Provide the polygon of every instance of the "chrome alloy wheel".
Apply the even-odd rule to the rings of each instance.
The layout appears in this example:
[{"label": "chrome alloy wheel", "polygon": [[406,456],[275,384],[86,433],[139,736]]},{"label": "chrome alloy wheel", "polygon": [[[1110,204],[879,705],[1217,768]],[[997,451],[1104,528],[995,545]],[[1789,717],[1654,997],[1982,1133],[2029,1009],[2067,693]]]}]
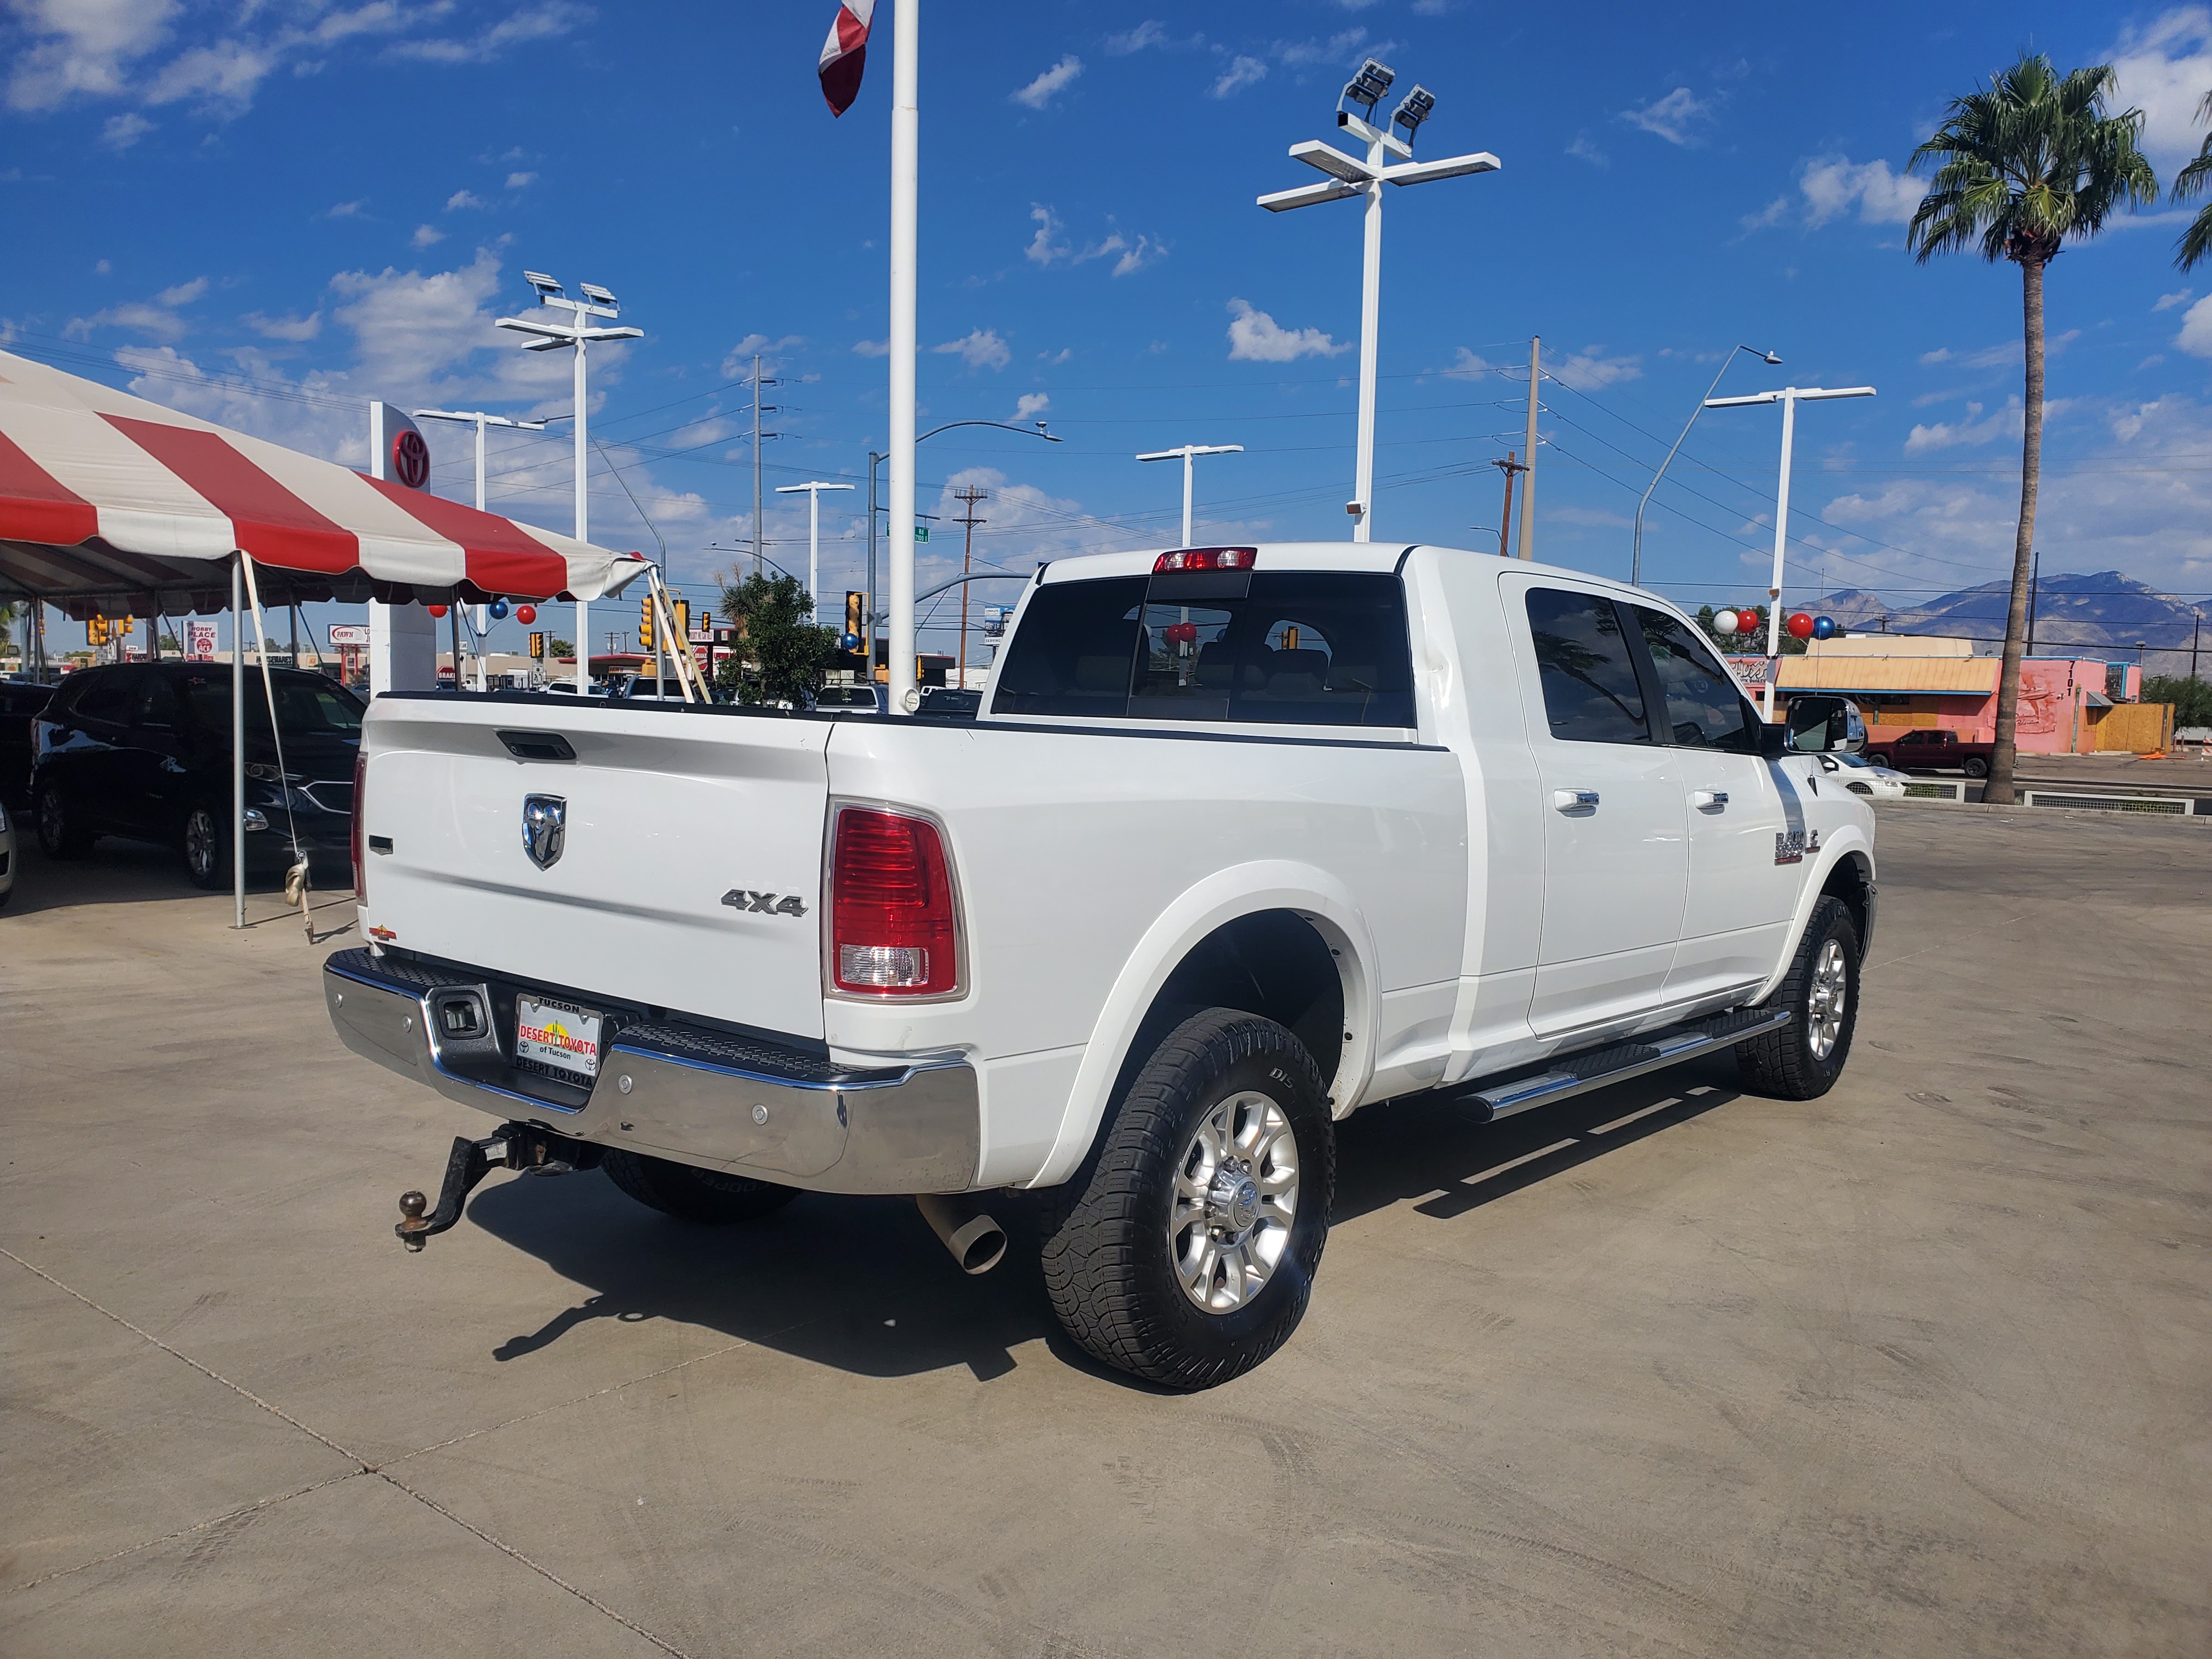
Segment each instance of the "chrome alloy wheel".
[{"label": "chrome alloy wheel", "polygon": [[1206,1111],[1176,1161],[1167,1233],[1176,1277],[1191,1302],[1206,1313],[1224,1314],[1242,1308],[1266,1287],[1287,1252],[1299,1200],[1297,1139],[1281,1107],[1266,1094],[1246,1091],[1220,1101]]},{"label": "chrome alloy wheel", "polygon": [[185,830],[185,851],[188,869],[194,877],[202,880],[213,879],[219,855],[216,825],[212,812],[205,808],[194,808],[188,817]]},{"label": "chrome alloy wheel", "polygon": [[1842,945],[1837,939],[1830,939],[1823,942],[1810,981],[1808,996],[1808,1040],[1814,1057],[1825,1061],[1834,1050],[1846,1012],[1849,983],[1847,964]]}]

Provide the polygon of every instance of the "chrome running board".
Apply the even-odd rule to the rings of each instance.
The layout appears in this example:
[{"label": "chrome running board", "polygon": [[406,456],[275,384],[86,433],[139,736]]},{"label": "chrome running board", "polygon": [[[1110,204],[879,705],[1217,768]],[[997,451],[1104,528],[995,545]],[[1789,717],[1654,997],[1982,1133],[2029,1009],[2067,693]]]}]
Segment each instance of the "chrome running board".
[{"label": "chrome running board", "polygon": [[1453,1098],[1478,1112],[1478,1121],[1487,1122],[1576,1096],[1731,1046],[1786,1024],[1794,1012],[1790,1009],[1759,1008],[1740,1010],[1669,1028],[1631,1042],[1576,1054],[1549,1063],[1543,1072],[1455,1093]]}]

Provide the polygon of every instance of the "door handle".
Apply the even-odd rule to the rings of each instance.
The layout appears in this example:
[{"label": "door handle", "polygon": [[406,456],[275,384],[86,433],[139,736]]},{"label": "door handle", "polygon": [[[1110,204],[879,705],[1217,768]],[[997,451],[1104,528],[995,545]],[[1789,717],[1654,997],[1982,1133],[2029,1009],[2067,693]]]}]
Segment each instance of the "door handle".
[{"label": "door handle", "polygon": [[1595,811],[1600,804],[1600,795],[1596,791],[1584,790],[1555,789],[1552,794],[1552,803],[1555,809],[1562,812],[1573,812],[1580,811]]},{"label": "door handle", "polygon": [[1724,809],[1729,801],[1728,792],[1706,789],[1692,791],[1691,800],[1692,805],[1700,810],[1715,810]]}]

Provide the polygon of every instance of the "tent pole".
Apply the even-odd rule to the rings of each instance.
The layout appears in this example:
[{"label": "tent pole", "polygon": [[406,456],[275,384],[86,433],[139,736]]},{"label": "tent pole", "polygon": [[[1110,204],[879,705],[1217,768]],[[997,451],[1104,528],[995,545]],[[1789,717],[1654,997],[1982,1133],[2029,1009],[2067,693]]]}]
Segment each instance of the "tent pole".
[{"label": "tent pole", "polygon": [[242,930],[246,925],[244,828],[246,773],[242,610],[242,561],[234,552],[231,569],[233,634],[232,732],[234,751],[231,829],[234,872],[234,928]]}]

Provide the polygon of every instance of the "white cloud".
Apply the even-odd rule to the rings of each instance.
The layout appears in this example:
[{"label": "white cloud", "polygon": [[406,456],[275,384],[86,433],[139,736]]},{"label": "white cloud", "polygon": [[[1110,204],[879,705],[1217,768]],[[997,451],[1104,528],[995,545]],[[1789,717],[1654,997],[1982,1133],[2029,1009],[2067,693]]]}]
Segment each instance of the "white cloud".
[{"label": "white cloud", "polygon": [[931,349],[936,354],[957,355],[969,369],[988,368],[995,370],[1003,369],[1011,360],[1011,349],[995,331],[979,327],[963,337],[938,344]]},{"label": "white cloud", "polygon": [[1577,133],[1577,137],[1566,148],[1565,154],[1601,167],[1610,167],[1609,156],[1589,139],[1586,134]]},{"label": "white cloud", "polygon": [[527,4],[478,34],[467,39],[441,38],[401,42],[390,49],[393,57],[445,64],[491,62],[514,46],[558,38],[594,17],[590,8],[561,0],[541,0],[541,3]]},{"label": "white cloud", "polygon": [[[804,343],[804,337],[791,335],[773,338],[757,331],[750,332],[730,348],[720,367],[725,379],[734,380],[748,378],[752,372],[752,356],[784,351]],[[772,373],[775,366],[772,362],[765,365],[764,372]]]},{"label": "white cloud", "polygon": [[103,258],[98,261],[94,268],[95,275],[105,276],[110,274],[112,269],[112,264],[108,259]]},{"label": "white cloud", "polygon": [[203,276],[161,291],[155,297],[155,303],[167,307],[177,307],[194,303],[206,294],[210,285],[209,277]]},{"label": "white cloud", "polygon": [[1037,354],[1038,360],[1048,366],[1058,366],[1071,361],[1074,354],[1071,348],[1064,348],[1056,353],[1042,351]]},{"label": "white cloud", "polygon": [[1893,174],[1886,161],[1880,159],[1856,166],[1844,157],[1828,157],[1807,162],[1800,176],[1800,187],[1807,203],[1807,223],[1816,228],[1842,215],[1856,204],[1860,222],[1870,224],[1904,224],[1909,222],[1923,198],[1925,185],[1909,175]]},{"label": "white cloud", "polygon": [[445,234],[428,222],[417,226],[410,239],[410,245],[418,250],[427,248],[445,239]]},{"label": "white cloud", "polygon": [[1686,87],[1680,87],[1646,106],[1621,112],[1621,118],[1677,146],[1687,146],[1698,142],[1691,129],[1694,124],[1711,120],[1713,110],[1711,102],[1696,98]]},{"label": "white cloud", "polygon": [[144,100],[152,106],[191,100],[227,114],[238,114],[249,106],[261,82],[276,67],[282,54],[279,47],[232,40],[192,48],[165,65],[143,91]]},{"label": "white cloud", "polygon": [[1763,208],[1755,213],[1742,216],[1739,222],[1741,230],[1745,234],[1778,224],[1787,216],[1790,204],[1790,198],[1784,195],[1776,197]]},{"label": "white cloud", "polygon": [[1574,390],[1590,391],[1641,378],[1640,359],[1635,356],[1607,357],[1601,348],[1592,345],[1545,367],[1546,374]]},{"label": "white cloud", "polygon": [[167,41],[179,0],[106,0],[106,3],[82,3],[81,0],[18,0],[12,9],[16,24],[31,43],[28,49],[15,52],[9,78],[7,101],[15,110],[34,112],[56,108],[76,96],[112,97],[125,93],[133,65]]},{"label": "white cloud", "polygon": [[148,133],[155,130],[155,125],[133,111],[110,117],[104,125],[99,141],[102,148],[118,153],[131,147]]},{"label": "white cloud", "polygon": [[1106,37],[1103,48],[1111,56],[1126,56],[1152,47],[1166,45],[1168,39],[1167,31],[1163,24],[1155,20],[1146,20],[1130,31]]},{"label": "white cloud", "polygon": [[1454,364],[1441,372],[1447,378],[1477,379],[1494,372],[1502,373],[1502,369],[1466,347],[1456,348]]},{"label": "white cloud", "polygon": [[1352,342],[1339,343],[1317,328],[1285,330],[1267,313],[1257,310],[1240,297],[1228,302],[1232,319],[1228,330],[1231,361],[1287,362],[1306,356],[1333,356],[1352,349]]},{"label": "white cloud", "polygon": [[1047,204],[1033,204],[1030,216],[1038,228],[1024,251],[1024,258],[1039,266],[1048,267],[1057,261],[1069,258],[1071,252],[1069,246],[1057,240],[1063,227],[1051,208]]},{"label": "white cloud", "polygon": [[[1977,447],[2001,439],[2017,444],[2025,428],[2022,401],[2014,396],[2003,407],[1984,416],[1984,404],[1969,401],[1965,421],[1913,426],[1903,448],[1907,455],[1917,455],[1950,447]],[[2044,423],[2046,428],[2074,405],[2076,399],[2047,399],[2044,408]]]},{"label": "white cloud", "polygon": [[1396,42],[1369,42],[1369,32],[1363,27],[1353,27],[1325,40],[1297,42],[1276,41],[1268,49],[1276,60],[1290,69],[1321,66],[1354,68],[1358,55],[1385,56],[1393,51]]},{"label": "white cloud", "polygon": [[2118,77],[2117,108],[2142,107],[2147,118],[2139,143],[2161,173],[2197,155],[2203,131],[2198,112],[2207,92],[2212,90],[2212,9],[2192,4],[2169,9],[2147,26],[2130,27],[2095,60],[2112,64]]},{"label": "white cloud", "polygon": [[1265,61],[1249,56],[1237,55],[1209,88],[1209,95],[1216,99],[1226,99],[1244,88],[1263,80],[1268,72]]},{"label": "white cloud", "polygon": [[302,343],[315,338],[320,331],[323,313],[319,310],[306,318],[293,316],[271,318],[257,312],[246,314],[241,320],[264,337],[292,343]]},{"label": "white cloud", "polygon": [[334,220],[362,216],[367,206],[366,199],[356,199],[334,204],[318,217]]},{"label": "white cloud", "polygon": [[1048,412],[1050,406],[1050,394],[1040,392],[1023,394],[1018,400],[1018,406],[1012,419],[1018,422],[1027,422]]},{"label": "white cloud", "polygon": [[523,190],[532,185],[539,176],[537,172],[512,172],[507,175],[504,187],[509,190]]},{"label": "white cloud", "polygon": [[448,212],[464,209],[481,210],[486,207],[486,203],[469,190],[464,189],[456,191],[448,198],[445,205],[445,210]]},{"label": "white cloud", "polygon": [[2152,308],[2154,313],[2163,312],[2185,304],[2193,297],[2193,288],[2185,287],[2178,291],[2160,295]]},{"label": "white cloud", "polygon": [[2194,303],[2185,315],[2181,331],[2175,337],[2174,343],[2181,349],[2200,357],[2212,358],[2212,295],[2208,295]]},{"label": "white cloud", "polygon": [[1036,76],[1031,82],[1010,95],[1012,100],[1033,110],[1043,110],[1054,96],[1079,77],[1084,69],[1081,61],[1073,54],[1068,54]]},{"label": "white cloud", "polygon": [[[1954,363],[1968,369],[1988,369],[2024,363],[2025,348],[2022,341],[2015,339],[1997,345],[1970,351],[1955,352],[1946,347],[1922,354],[1918,361],[1924,366]],[[2081,335],[2081,331],[2075,328],[2045,338],[2045,356],[2056,356]]]},{"label": "white cloud", "polygon": [[890,349],[888,341],[877,341],[863,340],[855,343],[852,349],[854,354],[866,357],[877,358],[888,356]]},{"label": "white cloud", "polygon": [[133,301],[106,308],[85,318],[72,319],[64,330],[65,337],[88,339],[94,330],[105,327],[121,328],[144,334],[159,340],[172,341],[180,338],[185,331],[183,320],[174,311],[143,302]]}]

